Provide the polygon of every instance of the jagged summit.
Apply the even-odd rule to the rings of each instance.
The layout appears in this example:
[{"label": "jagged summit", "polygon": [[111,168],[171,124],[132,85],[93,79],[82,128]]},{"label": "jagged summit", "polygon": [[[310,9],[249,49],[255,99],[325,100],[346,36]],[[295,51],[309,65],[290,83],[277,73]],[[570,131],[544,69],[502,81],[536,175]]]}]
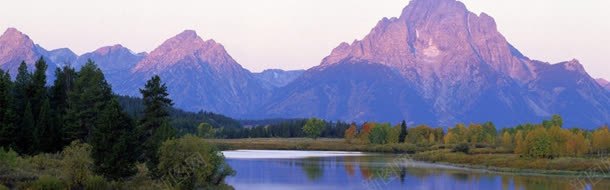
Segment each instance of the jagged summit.
[{"label": "jagged summit", "polygon": [[146,58],[136,65],[133,71],[136,72],[141,72],[151,70],[155,70],[159,71],[176,64],[193,64],[198,67],[200,63],[205,63],[213,65],[232,64],[237,64],[226,51],[222,45],[211,39],[206,41],[199,37],[195,31],[191,30],[186,30],[167,40],[149,54]]}]

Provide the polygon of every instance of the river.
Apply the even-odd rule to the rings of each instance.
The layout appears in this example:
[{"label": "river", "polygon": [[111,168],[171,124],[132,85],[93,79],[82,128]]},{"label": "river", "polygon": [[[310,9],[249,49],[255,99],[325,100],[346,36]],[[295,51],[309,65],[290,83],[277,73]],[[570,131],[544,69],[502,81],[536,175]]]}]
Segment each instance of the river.
[{"label": "river", "polygon": [[585,175],[579,176],[544,176],[498,173],[481,170],[474,170],[457,167],[414,161],[407,155],[381,154],[371,154],[355,152],[320,151],[287,151],[265,150],[237,150],[223,152],[230,166],[237,171],[237,175],[227,178],[227,183],[238,189],[270,190],[281,189],[347,190],[352,189],[374,190],[389,189],[413,189],[417,190],[440,189],[444,190],[458,189],[484,190],[495,189],[522,189],[527,190],[550,189],[554,190],[569,189],[610,189],[610,179],[590,178]]}]

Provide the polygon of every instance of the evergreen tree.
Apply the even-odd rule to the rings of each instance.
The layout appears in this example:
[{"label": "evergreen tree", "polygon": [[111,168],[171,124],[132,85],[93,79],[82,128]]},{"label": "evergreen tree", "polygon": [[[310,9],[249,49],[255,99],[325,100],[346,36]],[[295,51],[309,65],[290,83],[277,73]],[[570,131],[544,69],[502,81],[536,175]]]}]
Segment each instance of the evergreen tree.
[{"label": "evergreen tree", "polygon": [[34,142],[38,142],[37,141],[36,137],[33,132],[35,128],[34,127],[34,117],[32,113],[31,104],[27,101],[23,115],[22,121],[19,132],[18,136],[17,146],[20,152],[25,153],[30,153],[34,152]]},{"label": "evergreen tree", "polygon": [[56,143],[59,143],[59,138],[57,134],[57,130],[51,121],[52,118],[50,104],[48,98],[45,98],[40,109],[40,113],[38,114],[38,118],[36,118],[36,123],[34,133],[35,137],[34,139],[38,141],[33,143],[36,145],[36,152],[40,151],[41,152],[54,152],[59,150]]},{"label": "evergreen tree", "polygon": [[53,85],[50,90],[50,102],[52,110],[52,121],[53,125],[56,129],[57,135],[59,139],[55,139],[59,141],[55,143],[54,142],[55,148],[59,149],[65,145],[71,143],[63,141],[64,134],[62,130],[65,122],[65,117],[68,107],[68,94],[72,91],[77,75],[76,71],[72,67],[66,66],[61,69],[57,68],[55,72],[56,78]]},{"label": "evergreen tree", "polygon": [[168,110],[172,105],[172,100],[168,98],[167,87],[161,83],[161,78],[156,75],[146,82],[144,89],[139,89],[142,95],[144,106],[145,106],[143,116],[139,124],[140,140],[143,144],[143,160],[145,160],[148,167],[151,171],[155,171],[158,161],[158,157],[157,152],[162,142],[175,136],[175,131],[169,124],[169,114]]},{"label": "evergreen tree", "polygon": [[23,115],[25,112],[26,105],[29,100],[28,88],[29,88],[32,82],[32,77],[28,70],[27,64],[25,62],[21,62],[20,66],[18,68],[18,73],[15,80],[13,89],[14,91],[15,111],[20,119],[18,123],[20,126],[23,122]]},{"label": "evergreen tree", "polygon": [[9,73],[4,71],[0,69],[0,148],[7,148],[15,146],[15,121],[16,117],[14,111],[12,90],[13,86]]},{"label": "evergreen tree", "polygon": [[81,69],[75,81],[73,90],[68,92],[68,108],[66,111],[64,131],[64,142],[70,142],[74,140],[88,140],[93,129],[102,110],[104,110],[104,106],[109,103],[112,98],[112,94],[110,86],[106,81],[102,72],[95,64],[92,60],[89,60]]},{"label": "evergreen tree", "polygon": [[167,88],[165,84],[161,84],[161,80],[159,76],[156,75],[146,82],[144,89],[140,89],[145,107],[143,117],[140,123],[140,128],[144,131],[146,136],[152,136],[154,129],[158,128],[168,119],[169,115],[168,109],[173,105],[172,100],[168,98]]},{"label": "evergreen tree", "polygon": [[113,99],[105,108],[102,112],[92,133],[90,142],[92,146],[92,157],[94,160],[94,168],[96,172],[111,180],[119,180],[133,175],[136,171],[135,164],[137,160],[136,145],[136,141],[135,130],[133,122],[128,115],[123,112],[117,100]]},{"label": "evergreen tree", "polygon": [[47,98],[47,90],[45,86],[46,84],[46,70],[48,66],[45,61],[41,56],[35,63],[35,70],[32,76],[32,82],[29,87],[29,91],[31,95],[30,103],[31,103],[33,114],[34,112],[34,119],[39,117],[40,110],[43,105],[43,101]]},{"label": "evergreen tree", "polygon": [[405,141],[405,139],[407,135],[407,126],[405,121],[403,120],[401,124],[401,129],[399,137],[399,143],[404,143]]}]

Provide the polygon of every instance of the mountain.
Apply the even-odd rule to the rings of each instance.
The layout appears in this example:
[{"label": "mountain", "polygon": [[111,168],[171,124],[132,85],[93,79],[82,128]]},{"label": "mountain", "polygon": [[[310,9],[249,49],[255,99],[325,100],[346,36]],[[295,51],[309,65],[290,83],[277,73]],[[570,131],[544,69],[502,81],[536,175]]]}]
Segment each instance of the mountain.
[{"label": "mountain", "polygon": [[93,60],[104,73],[106,78],[113,87],[118,87],[122,85],[126,80],[130,78],[131,73],[130,70],[135,67],[136,64],[144,58],[148,54],[144,53],[135,54],[129,49],[119,44],[115,45],[102,47],[92,52],[83,54],[77,58],[75,67],[79,68],[86,63],[89,59]]},{"label": "mountain", "polygon": [[251,109],[255,108],[267,97],[269,93],[251,72],[240,66],[226,51],[222,45],[212,40],[205,41],[197,35],[195,31],[187,30],[164,42],[133,67],[129,78],[125,83],[116,86],[115,91],[121,94],[140,96],[138,89],[144,86],[146,80],[155,75],[159,75],[167,85],[170,96],[177,107],[190,111],[196,111],[203,110],[226,114],[232,116],[240,116],[248,113]]},{"label": "mountain", "polygon": [[432,121],[431,113],[423,99],[416,95],[412,87],[397,73],[391,69],[379,64],[345,62],[325,69],[316,68],[310,69],[290,84],[276,91],[268,104],[263,109],[263,115],[257,115],[261,118],[299,118],[316,117],[328,119],[336,119],[364,121],[398,121],[406,117],[416,117],[426,121]]},{"label": "mountain", "polygon": [[[537,122],[554,114],[563,114],[567,125],[596,126],[610,121],[610,95],[599,86],[584,70],[577,60],[555,64],[551,64],[529,59],[508,42],[498,31],[494,19],[484,13],[477,15],[468,11],[463,3],[453,0],[412,0],[398,18],[384,18],[362,39],[349,43],[342,43],[323,59],[320,65],[309,70],[300,78],[279,90],[268,103],[264,112],[276,117],[300,117],[304,112],[331,119],[385,120],[394,122],[401,117],[415,123],[430,122],[426,119],[412,114],[416,110],[431,111],[432,124],[447,125],[458,123],[493,121],[502,126],[526,122]],[[359,83],[371,72],[382,72],[393,71],[397,75],[378,75],[376,79],[386,86],[382,89],[358,91],[359,102],[373,102],[381,98],[399,105],[405,101],[413,101],[412,106],[387,107],[395,116],[369,114],[363,117],[357,110],[368,113],[374,105],[350,102],[354,94],[332,93],[348,90],[343,87],[355,84],[377,86]],[[412,87],[409,100],[399,97],[404,94],[400,92],[379,96],[379,90],[392,92],[396,89],[404,89]],[[319,106],[308,106],[297,103],[307,101],[309,105],[325,99],[343,100],[347,105],[335,104],[331,101]],[[342,87],[333,86],[332,78],[344,80]],[[332,114],[344,107],[351,107],[355,111]],[[346,64],[361,69],[344,71],[349,68]],[[395,83],[401,79],[407,84]],[[417,103],[420,98],[426,103]],[[312,86],[312,80],[318,82]]]},{"label": "mountain", "polygon": [[268,88],[274,88],[281,87],[285,86],[299,77],[306,71],[304,70],[294,70],[286,71],[279,69],[267,69],[262,72],[258,73],[253,73],[255,77],[261,81],[264,85],[268,86]]},{"label": "mountain", "polygon": [[592,79],[577,59],[553,64],[528,58],[508,41],[497,29],[494,19],[485,13],[475,14],[469,11],[463,3],[455,0],[412,0],[398,18],[383,18],[363,39],[340,44],[316,66],[305,71],[266,70],[260,73],[252,73],[237,63],[221,45],[213,40],[204,40],[193,31],[187,30],[167,40],[151,52],[136,54],[121,45],[103,47],[78,57],[68,49],[47,50],[37,45],[26,35],[10,27],[0,38],[0,68],[14,72],[21,60],[26,60],[31,66],[40,55],[49,61],[50,76],[53,68],[71,62],[78,67],[88,59],[93,59],[106,74],[116,93],[124,95],[139,96],[139,90],[152,75],[160,75],[177,107],[189,111],[210,111],[242,119],[251,118],[295,118],[316,117],[333,120],[397,122],[404,119],[413,125],[422,123],[445,126],[463,123],[493,121],[499,128],[527,122],[538,122],[555,114],[563,115],[565,126],[591,128],[610,122],[610,93],[608,81]]},{"label": "mountain", "polygon": [[610,82],[609,82],[606,80],[602,78],[599,78],[595,80],[599,83],[597,84],[599,84],[607,90],[610,91]]}]

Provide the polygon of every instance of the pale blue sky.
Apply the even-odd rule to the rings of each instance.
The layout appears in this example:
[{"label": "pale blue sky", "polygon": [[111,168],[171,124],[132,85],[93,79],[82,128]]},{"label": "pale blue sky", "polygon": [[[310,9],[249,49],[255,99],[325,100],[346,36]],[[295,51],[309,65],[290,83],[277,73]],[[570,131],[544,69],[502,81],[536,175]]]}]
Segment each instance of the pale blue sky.
[{"label": "pale blue sky", "polygon": [[[150,51],[168,38],[186,29],[194,29],[205,39],[212,38],[222,43],[233,57],[246,68],[256,72],[266,68],[303,69],[318,65],[323,57],[341,42],[362,38],[382,17],[397,17],[409,0],[175,0],[169,1],[125,0],[58,0],[48,1],[20,0],[16,1],[4,1],[0,7],[0,28],[15,27],[27,34],[46,49],[69,47],[78,54],[91,51],[102,46],[120,43],[136,52]],[[529,57],[554,63],[575,58],[580,60],[594,77],[610,78],[610,0],[463,0],[467,7],[475,13],[486,12],[496,19],[499,29],[509,41]]]}]

